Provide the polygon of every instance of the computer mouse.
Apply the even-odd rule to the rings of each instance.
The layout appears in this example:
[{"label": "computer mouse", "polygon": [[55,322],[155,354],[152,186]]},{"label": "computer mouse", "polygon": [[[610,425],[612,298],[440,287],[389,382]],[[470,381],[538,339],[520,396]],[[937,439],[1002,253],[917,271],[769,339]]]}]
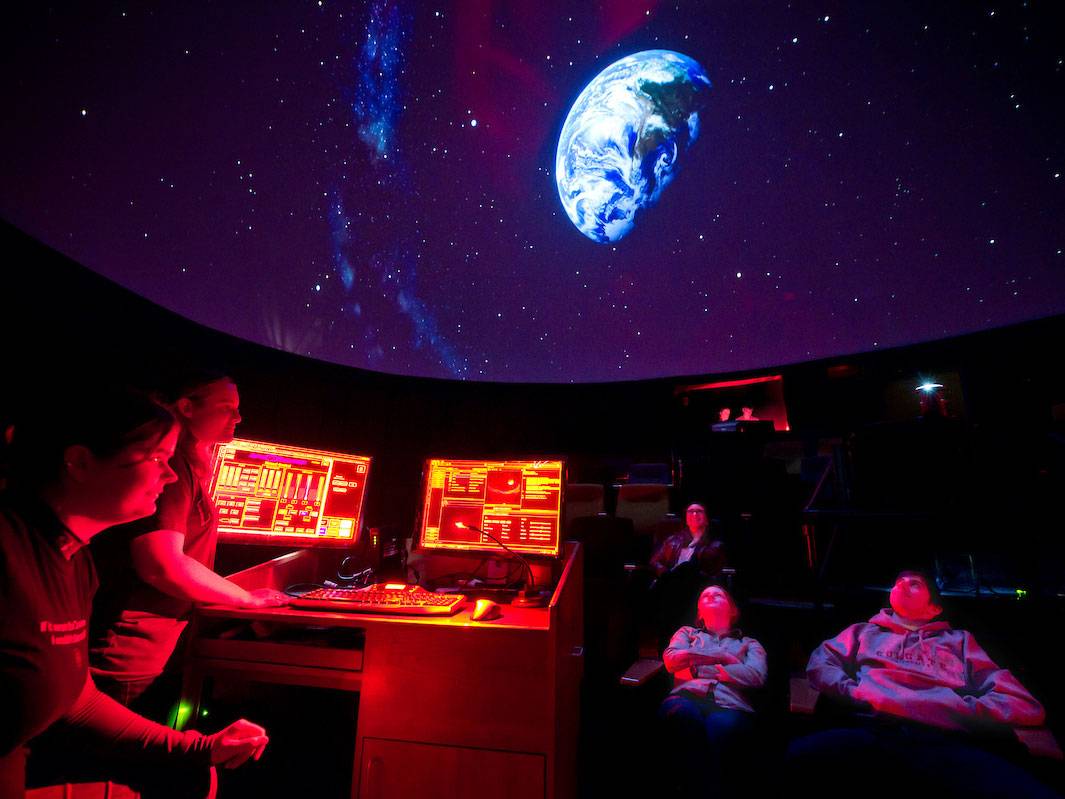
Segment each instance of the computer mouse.
[{"label": "computer mouse", "polygon": [[482,621],[487,621],[499,618],[502,614],[500,607],[497,603],[489,599],[483,598],[477,599],[471,617],[473,620]]}]

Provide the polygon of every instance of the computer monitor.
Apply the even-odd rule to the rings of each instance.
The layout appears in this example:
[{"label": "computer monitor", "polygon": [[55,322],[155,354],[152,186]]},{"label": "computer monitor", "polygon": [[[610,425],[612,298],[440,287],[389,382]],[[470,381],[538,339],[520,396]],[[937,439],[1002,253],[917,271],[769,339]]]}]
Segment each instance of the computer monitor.
[{"label": "computer monitor", "polygon": [[426,462],[423,477],[423,501],[418,545],[424,550],[502,554],[504,549],[492,539],[492,535],[513,552],[523,555],[555,557],[559,554],[565,466],[563,460],[468,460],[433,458]]},{"label": "computer monitor", "polygon": [[219,538],[221,542],[279,545],[298,547],[350,547],[358,540],[371,461],[369,456],[322,451],[259,441],[237,439],[216,448],[209,490],[217,510]]}]

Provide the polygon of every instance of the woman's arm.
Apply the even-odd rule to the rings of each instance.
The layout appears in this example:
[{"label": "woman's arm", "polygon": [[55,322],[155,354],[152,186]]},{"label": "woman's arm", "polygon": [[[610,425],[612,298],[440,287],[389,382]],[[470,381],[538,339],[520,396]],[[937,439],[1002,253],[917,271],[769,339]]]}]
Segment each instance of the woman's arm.
[{"label": "woman's arm", "polygon": [[131,557],[135,571],[144,582],[171,596],[198,603],[222,604],[239,607],[270,607],[284,604],[288,599],[280,592],[270,589],[250,592],[218,574],[184,552],[184,533],[165,529],[142,534],[131,541]]},{"label": "woman's arm", "polygon": [[757,640],[747,639],[744,644],[741,662],[734,664],[720,664],[715,665],[716,675],[721,681],[735,684],[743,687],[760,688],[765,684],[767,677],[767,659],[765,650]]},{"label": "woman's arm", "polygon": [[682,627],[674,633],[668,645],[663,654],[663,661],[666,668],[672,675],[689,668],[695,661],[695,654],[690,647],[691,639],[689,627]]},{"label": "woman's arm", "polygon": [[76,701],[63,720],[70,725],[92,732],[115,750],[124,751],[131,757],[158,757],[186,759],[191,767],[197,766],[220,765],[231,768],[241,765],[250,758],[258,759],[269,740],[262,727],[242,719],[211,735],[206,735],[193,731],[180,732],[142,717],[99,691],[87,673],[85,683]]},{"label": "woman's arm", "polygon": [[180,732],[149,720],[135,713],[98,690],[87,673],[85,682],[77,699],[63,720],[73,726],[91,731],[117,748],[128,748],[136,752],[164,752],[206,765],[209,761],[210,743],[209,737],[194,731]]},{"label": "woman's arm", "polygon": [[673,545],[673,536],[665,539],[652,556],[649,566],[657,578],[671,569],[676,558]]}]

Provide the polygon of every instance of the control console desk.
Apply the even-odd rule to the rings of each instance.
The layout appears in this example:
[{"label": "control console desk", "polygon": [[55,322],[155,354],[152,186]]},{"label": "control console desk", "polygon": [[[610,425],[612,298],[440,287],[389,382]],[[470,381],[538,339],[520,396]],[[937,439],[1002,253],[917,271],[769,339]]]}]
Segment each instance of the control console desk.
[{"label": "control console desk", "polygon": [[[357,691],[359,699],[351,796],[355,799],[406,799],[415,796],[462,799],[479,795],[503,795],[517,799],[568,799],[576,795],[576,755],[583,659],[582,552],[578,543],[567,542],[553,577],[554,590],[546,608],[522,608],[503,604],[501,617],[491,621],[472,621],[473,602],[452,617],[411,617],[282,608],[253,610],[204,607],[194,613],[183,688],[184,705],[191,710],[184,718],[197,718],[204,678],[212,676]],[[335,552],[303,549],[230,576],[247,590],[317,581],[335,571]]]}]

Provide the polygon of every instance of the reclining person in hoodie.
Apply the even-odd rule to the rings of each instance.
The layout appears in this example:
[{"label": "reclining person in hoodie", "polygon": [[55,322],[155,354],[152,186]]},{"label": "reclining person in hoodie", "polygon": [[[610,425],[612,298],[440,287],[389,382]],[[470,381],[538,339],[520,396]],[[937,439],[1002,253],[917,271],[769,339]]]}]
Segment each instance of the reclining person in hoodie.
[{"label": "reclining person in hoodie", "polygon": [[814,651],[807,666],[808,679],[822,695],[834,698],[853,711],[849,728],[824,731],[792,742],[787,753],[794,778],[816,784],[821,795],[854,797],[858,785],[863,797],[898,795],[900,785],[920,786],[919,795],[979,797],[1002,796],[1058,796],[1013,762],[1016,749],[1024,754],[1013,733],[1016,728],[1042,725],[1045,717],[1044,709],[1008,670],[997,667],[968,631],[954,629],[940,618],[942,611],[935,584],[920,572],[900,572],[890,593],[890,606],[868,621],[852,625]]}]

